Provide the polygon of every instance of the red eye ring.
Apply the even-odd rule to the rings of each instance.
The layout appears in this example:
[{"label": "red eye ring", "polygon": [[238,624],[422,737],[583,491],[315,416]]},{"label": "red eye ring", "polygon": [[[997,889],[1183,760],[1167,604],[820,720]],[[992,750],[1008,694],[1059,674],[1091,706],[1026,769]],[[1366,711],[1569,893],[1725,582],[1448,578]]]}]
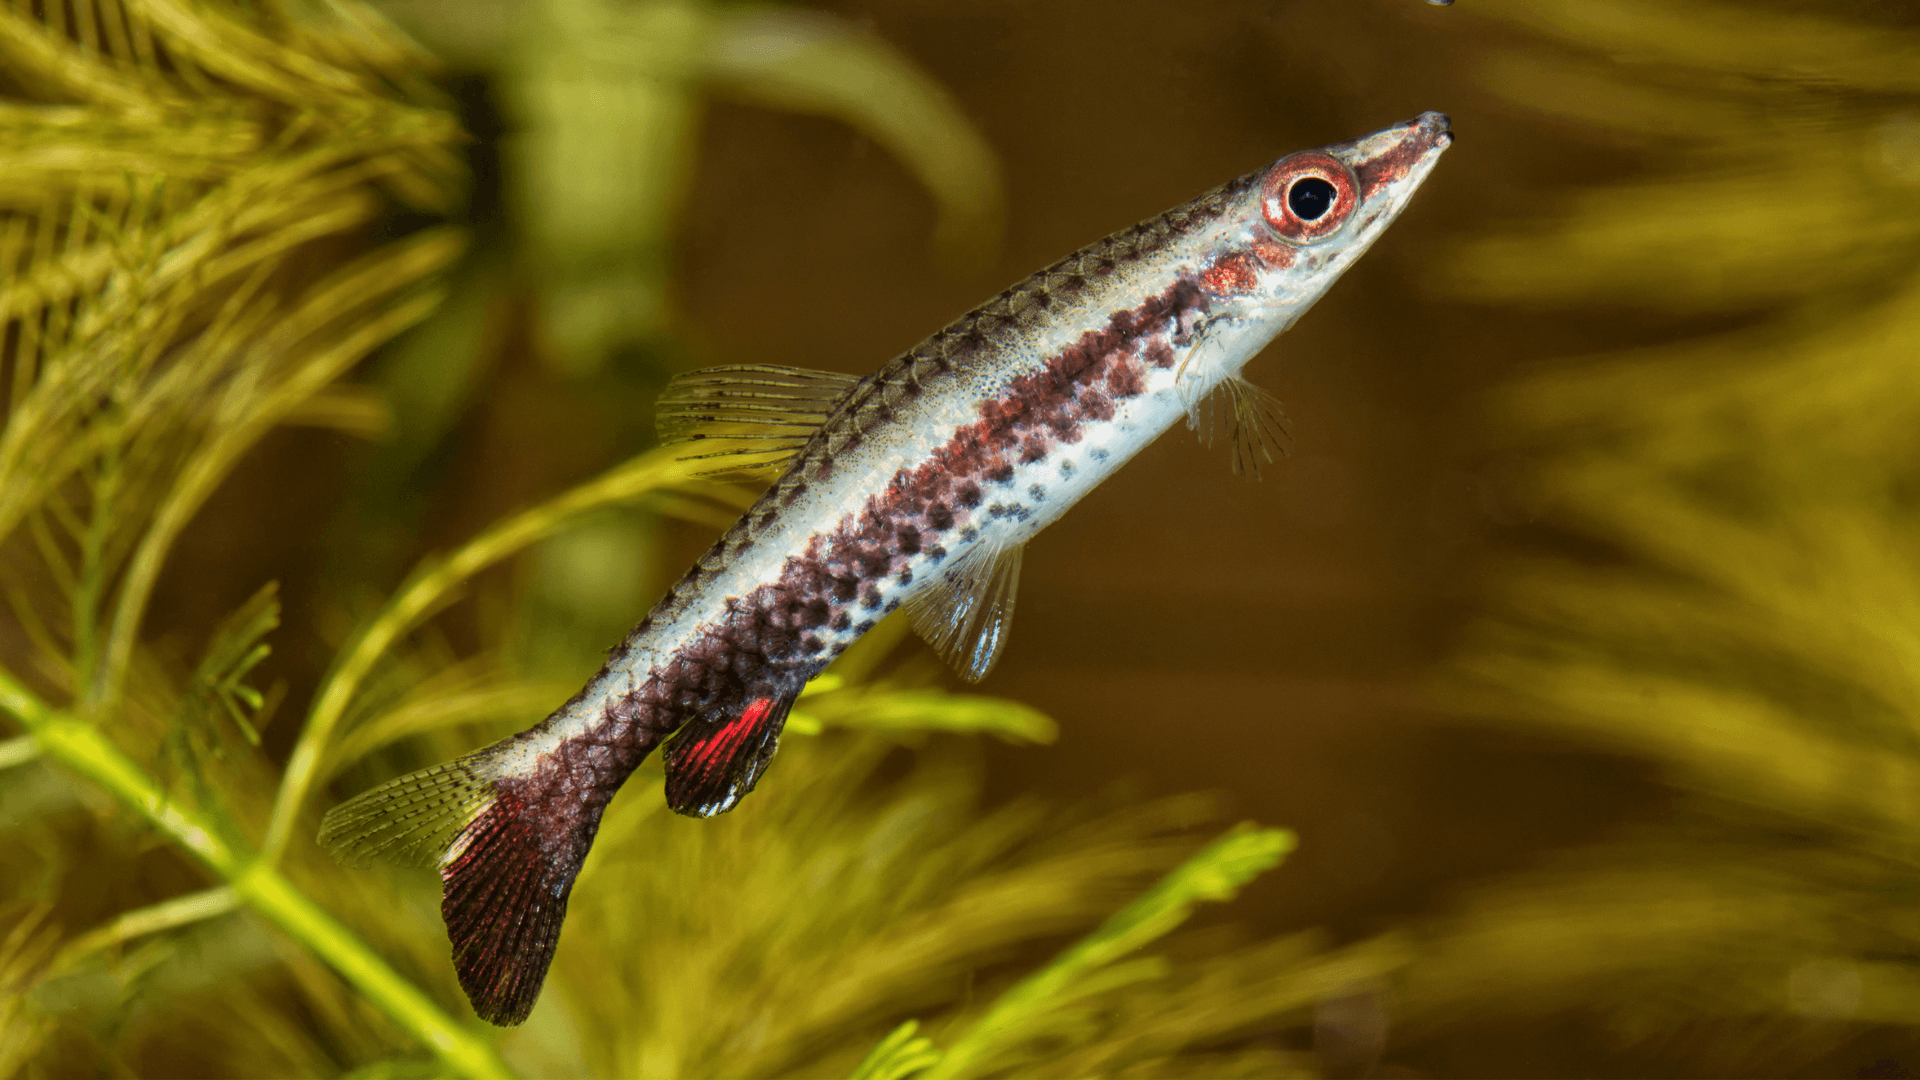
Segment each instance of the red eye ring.
[{"label": "red eye ring", "polygon": [[1267,223],[1280,239],[1295,246],[1317,243],[1337,233],[1351,216],[1357,204],[1358,183],[1351,170],[1337,159],[1321,151],[1308,151],[1291,155],[1273,166],[1263,183],[1261,208]]}]

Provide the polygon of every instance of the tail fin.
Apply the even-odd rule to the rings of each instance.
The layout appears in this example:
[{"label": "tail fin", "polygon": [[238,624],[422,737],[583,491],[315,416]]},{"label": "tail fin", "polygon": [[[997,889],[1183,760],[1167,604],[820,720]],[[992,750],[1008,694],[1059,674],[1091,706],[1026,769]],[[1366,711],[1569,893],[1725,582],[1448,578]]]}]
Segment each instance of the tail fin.
[{"label": "tail fin", "polygon": [[[515,1026],[526,1019],[536,1001],[556,947],[572,884],[597,828],[599,813],[575,805],[563,814],[548,815],[511,793],[503,792],[457,838],[440,868],[443,885],[442,912],[453,948],[453,960],[461,984],[476,1012],[490,1023]],[[561,826],[566,835],[551,838],[547,831],[560,822],[576,822],[585,817],[585,825]]]},{"label": "tail fin", "polygon": [[517,1025],[529,1016],[553,956],[574,878],[598,827],[600,802],[584,800],[569,786],[506,775],[503,765],[518,749],[510,739],[460,759],[389,781],[334,808],[324,819],[318,842],[348,864],[362,865],[375,856],[408,865],[437,865],[443,882],[442,914],[447,926],[459,980],[477,1014],[496,1025]]},{"label": "tail fin", "polygon": [[483,752],[393,779],[333,808],[325,816],[317,841],[333,855],[350,866],[364,867],[377,858],[408,866],[435,865],[462,830],[484,813],[495,798],[492,777],[487,773]]}]

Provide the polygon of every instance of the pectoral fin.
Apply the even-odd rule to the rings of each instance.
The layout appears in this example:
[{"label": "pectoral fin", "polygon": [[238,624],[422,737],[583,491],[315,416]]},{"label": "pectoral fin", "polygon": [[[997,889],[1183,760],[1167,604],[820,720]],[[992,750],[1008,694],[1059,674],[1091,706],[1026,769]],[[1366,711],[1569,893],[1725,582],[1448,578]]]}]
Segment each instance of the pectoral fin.
[{"label": "pectoral fin", "polygon": [[1290,436],[1286,428],[1286,418],[1279,400],[1266,391],[1238,376],[1227,376],[1204,400],[1194,403],[1189,410],[1189,426],[1195,430],[1204,444],[1211,446],[1218,435],[1225,433],[1233,451],[1233,470],[1235,474],[1260,479],[1262,465],[1285,455]]}]

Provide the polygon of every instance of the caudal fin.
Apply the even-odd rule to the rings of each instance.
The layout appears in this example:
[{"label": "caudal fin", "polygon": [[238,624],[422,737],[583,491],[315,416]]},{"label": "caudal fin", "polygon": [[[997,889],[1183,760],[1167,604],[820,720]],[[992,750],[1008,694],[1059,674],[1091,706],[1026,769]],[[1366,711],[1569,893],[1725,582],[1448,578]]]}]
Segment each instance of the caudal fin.
[{"label": "caudal fin", "polygon": [[458,978],[477,1014],[495,1024],[516,1025],[528,1018],[554,953],[572,884],[599,822],[598,803],[588,806],[576,793],[505,775],[500,763],[515,740],[509,740],[460,759],[395,779],[341,804],[325,816],[318,841],[343,861],[358,865],[377,857],[409,865],[437,865],[443,882],[443,910]]},{"label": "caudal fin", "polygon": [[378,858],[406,866],[434,866],[461,832],[483,813],[495,798],[492,770],[487,769],[484,752],[396,778],[336,806],[325,815],[317,841],[343,863],[363,867]]},{"label": "caudal fin", "polygon": [[552,844],[542,829],[554,822],[513,794],[504,792],[462,832],[440,866],[443,888],[442,912],[453,948],[453,961],[462,986],[477,1014],[498,1025],[517,1025],[526,1019],[537,999],[558,941],[572,885],[599,817],[594,813],[583,837],[573,828]]}]

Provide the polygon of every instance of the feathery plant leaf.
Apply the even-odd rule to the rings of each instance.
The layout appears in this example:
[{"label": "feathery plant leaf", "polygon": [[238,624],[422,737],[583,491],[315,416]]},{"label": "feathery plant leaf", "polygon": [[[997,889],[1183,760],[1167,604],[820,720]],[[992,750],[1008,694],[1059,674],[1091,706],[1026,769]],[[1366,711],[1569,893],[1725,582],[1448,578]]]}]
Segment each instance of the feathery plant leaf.
[{"label": "feathery plant leaf", "polygon": [[[1539,457],[1538,497],[1554,525],[1604,545],[1606,560],[1539,552],[1505,573],[1497,610],[1460,661],[1446,695],[1464,715],[1556,730],[1651,762],[1687,795],[1670,823],[1643,827],[1482,892],[1459,917],[1439,924],[1402,985],[1402,1001],[1426,1028],[1466,1018],[1491,994],[1542,1012],[1600,1012],[1625,1042],[1714,1073],[1803,1069],[1876,1023],[1913,1029],[1920,979],[1912,917],[1897,900],[1920,887],[1911,853],[1920,841],[1920,519],[1914,499],[1920,421],[1920,123],[1919,37],[1835,7],[1793,13],[1716,3],[1587,5],[1496,1],[1479,9],[1552,38],[1560,50],[1490,64],[1489,84],[1513,100],[1668,149],[1656,173],[1586,192],[1557,218],[1468,246],[1448,286],[1480,298],[1547,306],[1622,305],[1698,317],[1743,312],[1747,324],[1539,374],[1500,396],[1498,415]],[[1632,69],[1599,61],[1625,50],[1648,60]],[[1762,1045],[1749,1036],[1759,1021],[1781,1034]]]},{"label": "feathery plant leaf", "polygon": [[262,639],[280,624],[280,608],[276,583],[269,582],[217,627],[190,685],[189,698],[204,708],[219,708],[237,726],[250,744],[257,747],[261,738],[253,720],[260,715],[267,699],[261,692],[241,682],[272,650]]},{"label": "feathery plant leaf", "polygon": [[451,728],[490,723],[519,722],[564,699],[575,687],[563,682],[517,678],[487,669],[475,670],[473,665],[454,664],[409,680],[404,698],[350,726],[328,751],[322,772],[330,778],[376,751],[406,739]]},{"label": "feathery plant leaf", "polygon": [[415,1033],[454,1070],[473,1077],[509,1075],[490,1048],[451,1022],[435,1003],[390,968],[347,930],[282,876],[231,841],[217,824],[180,807],[167,797],[135,762],[110,743],[93,725],[48,707],[11,678],[0,674],[0,707],[27,725],[49,757],[94,782],[137,811],[181,847],[229,882],[236,897],[327,961],[393,1018]]},{"label": "feathery plant leaf", "polygon": [[828,727],[858,728],[878,732],[945,732],[990,734],[1009,742],[1051,743],[1057,736],[1057,725],[1041,711],[1015,701],[982,695],[948,692],[887,683],[849,684],[841,674],[829,673],[811,683],[800,699],[803,704],[789,716],[786,730],[800,734],[816,734]]},{"label": "feathery plant leaf", "polygon": [[1,911],[0,924],[8,928],[0,941],[0,1076],[13,1077],[31,1061],[54,1027],[48,1018],[39,1015],[28,1005],[27,997],[51,963],[58,946],[58,929],[47,924],[51,905],[12,904]]},{"label": "feathery plant leaf", "polygon": [[[697,823],[660,812],[658,770],[642,771],[610,808],[572,899],[547,1001],[503,1045],[530,1072],[602,1075],[845,1075],[863,1067],[897,1076],[929,1064],[926,1044],[900,1030],[909,1013],[933,1031],[976,1031],[975,981],[1013,986],[976,1039],[965,1042],[966,1076],[1029,1070],[1098,1076],[1133,1068],[1164,1076],[1257,1074],[1281,1060],[1261,1041],[1303,1024],[1314,1002],[1380,977],[1401,960],[1385,946],[1332,954],[1301,938],[1233,950],[1217,936],[1170,942],[1169,956],[1127,961],[1124,955],[1168,934],[1199,901],[1224,898],[1280,858],[1291,838],[1273,830],[1236,829],[1198,854],[1179,834],[1211,813],[1203,800],[1157,801],[1093,815],[1028,799],[990,811],[977,808],[977,775],[948,754],[915,752],[901,776],[893,740],[849,730],[789,743],[754,801],[723,817]],[[1029,980],[1014,979],[1008,964],[1050,938],[1092,930],[1091,936]],[[1125,900],[1172,868],[1172,873],[1130,905]],[[890,1049],[872,1050],[891,1031]]]},{"label": "feathery plant leaf", "polygon": [[904,1080],[938,1063],[942,1056],[930,1039],[917,1034],[919,1022],[908,1019],[873,1048],[849,1076],[849,1080]]},{"label": "feathery plant leaf", "polygon": [[22,735],[0,742],[0,770],[23,764],[33,760],[39,756],[39,746],[31,735]]},{"label": "feathery plant leaf", "polygon": [[[68,957],[214,916],[237,899],[329,963],[364,995],[461,1073],[499,1075],[499,1060],[283,876],[255,865],[239,824],[249,788],[223,781],[262,772],[254,727],[267,700],[244,683],[278,617],[272,592],[264,589],[218,630],[184,691],[140,645],[141,628],[158,576],[182,530],[249,449],[368,352],[425,314],[435,301],[431,281],[461,250],[461,236],[442,227],[354,256],[354,238],[395,200],[439,212],[459,202],[455,121],[422,80],[393,78],[423,60],[347,2],[333,8],[342,18],[323,34],[270,4],[55,0],[0,12],[0,45],[21,98],[0,108],[0,158],[7,166],[0,212],[0,316],[9,328],[0,434],[0,558],[7,562],[8,600],[33,649],[0,656],[0,704],[44,757],[111,794],[227,884],[133,913],[69,944]],[[332,245],[333,258],[315,260],[316,244]]]},{"label": "feathery plant leaf", "polygon": [[[1920,89],[1911,58],[1920,52],[1920,33],[1851,23],[1844,15],[1793,15],[1719,3],[1611,4],[1604,14],[1570,4],[1496,0],[1476,11],[1543,32],[1573,51],[1508,54],[1488,64],[1486,82],[1513,101],[1588,124],[1662,151],[1663,174],[1590,190],[1561,212],[1551,231],[1527,223],[1469,245],[1452,272],[1438,276],[1450,292],[1511,303],[1560,306],[1610,302],[1703,313],[1754,310],[1876,285],[1910,272],[1920,224],[1913,194],[1920,177],[1920,127],[1912,111]],[[1626,52],[1651,62],[1625,67],[1609,60]]]},{"label": "feathery plant leaf", "polygon": [[610,505],[636,502],[653,494],[678,495],[697,506],[705,499],[725,499],[725,489],[691,485],[696,470],[668,449],[646,453],[549,501],[501,521],[448,556],[426,560],[396,592],[385,608],[359,631],[315,696],[315,703],[288,764],[264,846],[270,858],[283,852],[312,783],[317,779],[336,726],[349,707],[362,681],[395,643],[479,571],[554,534],[583,515]]},{"label": "feathery plant leaf", "polygon": [[[1125,972],[1111,967],[1115,960],[1162,937],[1184,922],[1198,903],[1228,901],[1248,881],[1277,865],[1294,845],[1294,837],[1284,830],[1262,829],[1243,823],[1204,849],[1048,965],[1001,995],[964,1035],[959,1037],[924,1076],[931,1080],[995,1073],[999,1058],[1016,1053],[1023,1043],[1061,1030],[1065,1013],[1087,1005],[1092,992],[1163,974],[1158,965],[1144,965]],[[1100,984],[1099,969],[1108,977]]]},{"label": "feathery plant leaf", "polygon": [[105,926],[72,939],[62,946],[54,965],[56,969],[71,969],[92,954],[129,941],[224,915],[237,909],[239,901],[231,887],[221,886],[181,896],[141,909],[124,913]]}]

